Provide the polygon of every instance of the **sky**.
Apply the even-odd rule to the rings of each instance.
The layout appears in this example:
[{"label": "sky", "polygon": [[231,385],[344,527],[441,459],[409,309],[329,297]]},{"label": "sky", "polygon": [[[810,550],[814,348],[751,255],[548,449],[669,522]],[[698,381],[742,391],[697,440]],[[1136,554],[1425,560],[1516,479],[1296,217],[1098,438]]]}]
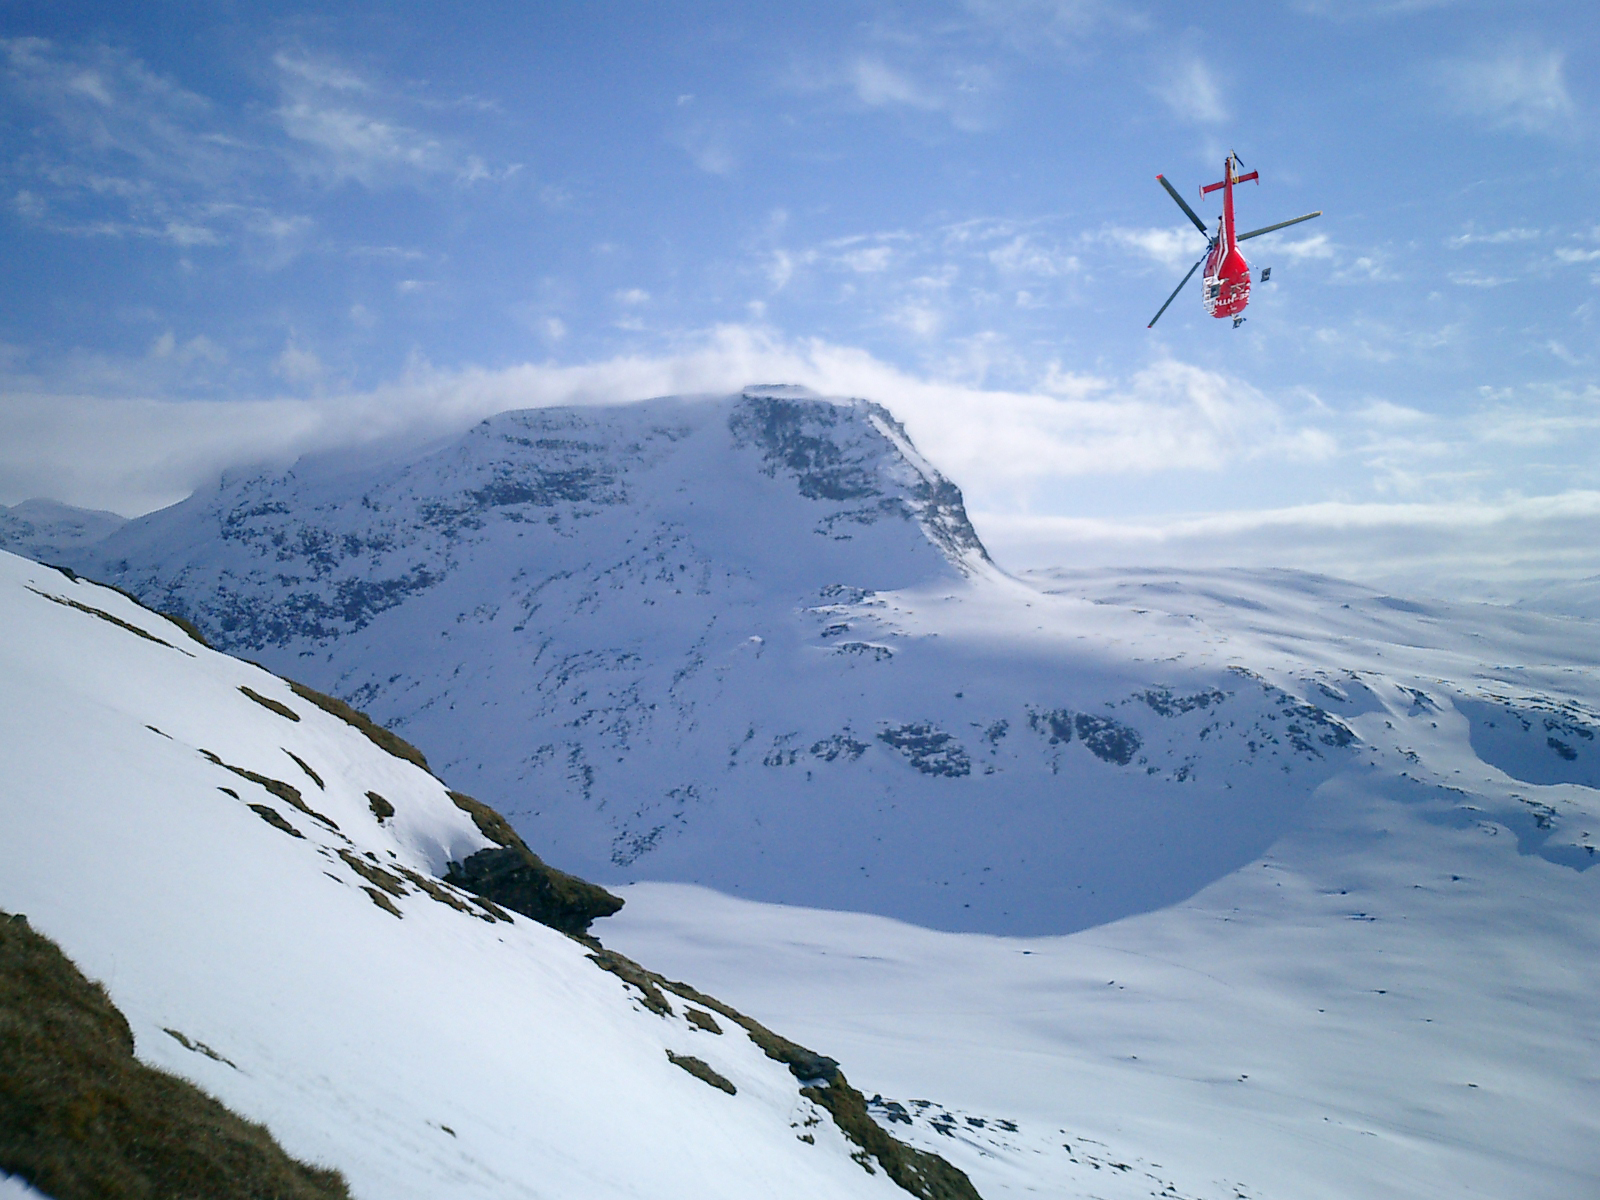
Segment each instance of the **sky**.
[{"label": "sky", "polygon": [[[750,3],[80,3],[0,2],[0,504],[40,496],[132,515],[175,502],[225,471],[379,439],[437,438],[501,409],[792,382],[887,403],[929,457],[962,486],[981,531],[1005,564],[1285,565],[1440,589],[1509,588],[1599,573],[1600,294],[1599,29],[1588,4],[1429,0],[1295,0],[1186,6],[1099,0],[837,0],[786,6]],[[1152,330],[1145,325],[1205,245],[1153,178],[1163,172],[1208,219],[1219,206],[1198,196],[1232,150],[1262,177],[1237,195],[1246,229],[1320,209],[1323,217],[1245,244],[1253,267],[1273,267],[1239,329],[1205,315],[1194,282]]]}]

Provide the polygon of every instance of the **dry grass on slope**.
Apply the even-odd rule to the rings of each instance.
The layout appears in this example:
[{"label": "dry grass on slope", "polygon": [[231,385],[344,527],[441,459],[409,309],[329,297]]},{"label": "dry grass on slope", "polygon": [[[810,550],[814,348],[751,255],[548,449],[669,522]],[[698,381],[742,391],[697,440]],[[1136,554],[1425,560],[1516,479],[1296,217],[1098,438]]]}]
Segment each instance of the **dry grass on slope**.
[{"label": "dry grass on slope", "polygon": [[54,943],[32,930],[24,917],[0,913],[0,1170],[18,1175],[57,1200],[349,1200],[347,1187],[339,1172],[308,1166],[287,1156],[264,1127],[238,1117],[192,1084],[137,1062],[130,1027],[100,985],[88,981]]}]

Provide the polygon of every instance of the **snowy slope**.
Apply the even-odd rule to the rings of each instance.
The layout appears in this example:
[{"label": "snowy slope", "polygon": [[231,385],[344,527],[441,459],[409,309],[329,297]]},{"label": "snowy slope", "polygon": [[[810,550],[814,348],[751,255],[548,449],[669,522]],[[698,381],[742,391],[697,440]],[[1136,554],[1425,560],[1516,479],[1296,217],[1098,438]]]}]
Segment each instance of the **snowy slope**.
[{"label": "snowy slope", "polygon": [[1079,928],[1174,902],[1260,853],[1336,765],[1353,756],[1353,734],[1310,681],[1256,677],[1223,655],[1175,651],[1169,629],[1122,611],[1028,589],[990,565],[951,485],[922,460],[886,411],[863,401],[829,401],[785,389],[752,389],[739,396],[501,414],[449,447],[388,464],[304,463],[285,475],[244,478],[121,529],[81,567],[193,620],[221,643],[356,702],[424,746],[449,777],[498,806],[557,864],[605,883],[649,878],[695,882],[751,897],[884,913],[942,927],[1027,932]]},{"label": "snowy slope", "polygon": [[[880,1171],[870,1174],[786,1066],[767,1057],[744,1030],[725,1021],[719,1034],[696,1025],[675,996],[666,1015],[645,1010],[639,992],[593,963],[587,946],[525,919],[509,917],[437,882],[447,865],[491,844],[438,780],[302,698],[265,671],[204,648],[175,625],[113,592],[8,554],[0,554],[0,764],[0,909],[23,913],[107,990],[130,1022],[143,1060],[190,1078],[242,1115],[265,1122],[292,1155],[341,1168],[359,1197],[904,1196]],[[673,1064],[667,1052],[698,1058],[737,1089],[730,1095]]]}]

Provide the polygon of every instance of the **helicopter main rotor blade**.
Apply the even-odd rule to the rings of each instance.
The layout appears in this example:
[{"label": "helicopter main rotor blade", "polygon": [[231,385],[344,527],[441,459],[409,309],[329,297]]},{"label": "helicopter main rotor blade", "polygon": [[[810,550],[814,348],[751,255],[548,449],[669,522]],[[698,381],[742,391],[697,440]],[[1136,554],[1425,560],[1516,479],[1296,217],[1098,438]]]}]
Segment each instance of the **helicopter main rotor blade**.
[{"label": "helicopter main rotor blade", "polygon": [[1200,232],[1210,240],[1210,236],[1206,226],[1181,196],[1166,179],[1163,175],[1158,174],[1157,179],[1158,181],[1189,218]]},{"label": "helicopter main rotor blade", "polygon": [[1321,216],[1323,212],[1319,210],[1314,212],[1235,236],[1237,241],[1242,241],[1290,226]]},{"label": "helicopter main rotor blade", "polygon": [[1186,285],[1189,280],[1204,260],[1204,255],[1189,270],[1180,283],[1152,319],[1147,328],[1152,328]]}]

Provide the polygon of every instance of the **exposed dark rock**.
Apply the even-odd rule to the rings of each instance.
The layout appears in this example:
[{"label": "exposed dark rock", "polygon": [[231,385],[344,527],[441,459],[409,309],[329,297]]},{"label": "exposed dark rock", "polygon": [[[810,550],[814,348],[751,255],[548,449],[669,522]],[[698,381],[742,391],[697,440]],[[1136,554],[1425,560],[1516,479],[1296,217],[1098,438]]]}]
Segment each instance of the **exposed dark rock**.
[{"label": "exposed dark rock", "polygon": [[[914,459],[915,451],[903,426],[881,405],[858,399],[843,405],[818,398],[773,394],[786,388],[747,389],[728,422],[737,444],[753,445],[763,452],[764,472],[772,477],[782,468],[794,478],[801,494],[807,498],[854,504],[850,510],[830,516],[828,529],[841,520],[867,524],[894,517],[918,520],[928,537],[956,564],[972,555],[988,562],[988,555],[966,513],[960,489],[928,465]],[[891,481],[880,472],[886,453],[913,466],[916,477],[908,482]],[[841,437],[840,426],[857,421],[866,429]]]},{"label": "exposed dark rock", "polygon": [[589,957],[599,966],[622,977],[666,1008],[665,991],[717,1013],[744,1028],[767,1057],[785,1064],[802,1083],[801,1093],[828,1111],[843,1134],[860,1149],[853,1157],[869,1172],[875,1160],[894,1183],[921,1200],[982,1200],[966,1175],[939,1156],[918,1150],[898,1141],[870,1117],[864,1096],[850,1084],[835,1062],[779,1035],[729,1006],[683,983],[668,980],[611,951],[603,950]]},{"label": "exposed dark rock", "polygon": [[369,790],[366,794],[369,801],[369,807],[378,822],[382,824],[390,818],[394,816],[396,811],[393,805],[381,795]]},{"label": "exposed dark rock", "polygon": [[1039,712],[1028,710],[1029,727],[1046,737],[1051,745],[1071,743],[1073,737],[1072,714],[1070,710],[1062,708]]},{"label": "exposed dark rock", "polygon": [[462,862],[450,864],[445,881],[567,934],[584,935],[593,920],[619,912],[624,902],[601,887],[547,865],[523,842],[500,813],[461,793],[450,792],[452,800],[472,817],[483,835],[498,847],[480,850]]},{"label": "exposed dark rock", "polygon": [[1134,728],[1109,717],[1097,714],[1079,713],[1074,716],[1074,727],[1079,738],[1087,749],[1104,761],[1124,766],[1129,764],[1142,745],[1142,738]]},{"label": "exposed dark rock", "polygon": [[831,762],[843,757],[846,761],[853,762],[859,759],[869,747],[845,731],[817,741],[810,748],[811,755],[824,761]]},{"label": "exposed dark rock", "polygon": [[1175,695],[1169,687],[1148,689],[1138,697],[1160,716],[1175,717],[1197,709],[1206,710],[1227,700],[1228,694],[1214,688],[1183,696]]},{"label": "exposed dark rock", "polygon": [[929,775],[959,777],[970,774],[971,764],[969,756],[954,736],[939,730],[927,723],[914,723],[886,728],[878,735],[881,740],[902,753],[916,770]]}]

